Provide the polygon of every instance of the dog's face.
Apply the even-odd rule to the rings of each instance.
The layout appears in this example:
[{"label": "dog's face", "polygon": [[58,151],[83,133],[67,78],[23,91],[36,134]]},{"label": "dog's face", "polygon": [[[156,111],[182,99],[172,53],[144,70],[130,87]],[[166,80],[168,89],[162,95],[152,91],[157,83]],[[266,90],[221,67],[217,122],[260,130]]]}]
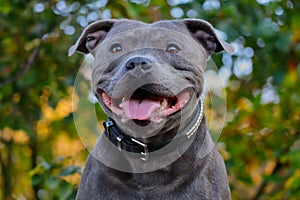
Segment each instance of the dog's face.
[{"label": "dog's face", "polygon": [[232,47],[217,37],[211,25],[205,21],[199,20],[160,21],[152,24],[146,24],[138,21],[126,20],[106,20],[95,22],[86,28],[77,42],[69,51],[70,55],[77,51],[84,53],[91,53],[95,58],[92,76],[92,88],[104,111],[117,122],[118,126],[125,132],[139,138],[148,138],[157,134],[162,134],[179,127],[180,122],[190,120],[195,113],[204,83],[203,76],[207,59],[212,52],[218,52],[225,50],[232,54]]}]

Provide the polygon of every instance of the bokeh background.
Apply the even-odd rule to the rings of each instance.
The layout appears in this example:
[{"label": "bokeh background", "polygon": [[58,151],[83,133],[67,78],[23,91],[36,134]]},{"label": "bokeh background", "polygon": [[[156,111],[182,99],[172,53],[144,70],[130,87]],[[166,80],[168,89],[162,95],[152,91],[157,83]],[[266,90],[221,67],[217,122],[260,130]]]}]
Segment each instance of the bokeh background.
[{"label": "bokeh background", "polygon": [[[211,56],[218,67],[218,75],[225,80],[227,105],[226,122],[219,141],[218,147],[226,163],[233,199],[300,199],[300,38],[300,2],[295,0],[242,0],[238,1],[220,0],[122,0],[118,1],[102,0],[98,1],[88,0],[45,0],[0,0],[0,42],[1,47],[0,64],[0,199],[7,200],[15,199],[22,200],[74,199],[80,178],[81,171],[88,153],[77,135],[72,115],[72,89],[77,72],[83,60],[83,55],[77,54],[71,57],[67,56],[68,49],[77,39],[84,27],[95,20],[113,18],[128,18],[151,22],[164,19],[199,18],[209,21],[216,28],[218,35],[232,44],[237,49],[233,56],[223,53]],[[105,116],[99,110],[99,121],[104,120]],[[207,107],[206,113],[214,112]]]}]

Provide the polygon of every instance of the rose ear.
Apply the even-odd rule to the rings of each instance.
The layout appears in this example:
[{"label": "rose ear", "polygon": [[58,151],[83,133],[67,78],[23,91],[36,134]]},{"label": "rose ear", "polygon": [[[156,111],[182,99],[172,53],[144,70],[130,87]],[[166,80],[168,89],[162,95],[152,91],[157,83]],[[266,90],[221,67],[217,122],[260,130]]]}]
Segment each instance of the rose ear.
[{"label": "rose ear", "polygon": [[87,27],[86,27],[77,41],[69,50],[68,52],[68,56],[69,56],[73,55],[75,51],[77,51],[81,53],[86,54],[90,53],[97,45],[97,44],[103,40],[109,31],[117,20],[100,20],[91,24]]},{"label": "rose ear", "polygon": [[229,44],[223,40],[217,37],[217,36],[211,24],[203,20],[197,19],[187,19],[183,20],[183,22],[186,26],[187,28],[194,37],[196,39],[200,42],[210,55],[212,52],[217,53],[218,53],[224,50],[229,54],[233,54],[234,52],[234,48]]}]

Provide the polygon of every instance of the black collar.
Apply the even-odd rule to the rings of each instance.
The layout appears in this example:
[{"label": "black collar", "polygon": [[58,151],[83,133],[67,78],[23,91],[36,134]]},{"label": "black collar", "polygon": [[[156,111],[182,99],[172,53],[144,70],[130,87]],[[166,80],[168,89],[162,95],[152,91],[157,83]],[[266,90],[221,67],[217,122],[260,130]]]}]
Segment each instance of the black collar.
[{"label": "black collar", "polygon": [[[141,159],[145,161],[147,161],[149,156],[149,152],[153,152],[160,149],[170,143],[170,141],[158,143],[150,143],[144,144],[146,143],[141,142],[137,139],[129,136],[121,132],[119,128],[117,126],[113,119],[109,118],[108,121],[104,122],[103,125],[105,129],[104,133],[107,137],[113,144],[117,146],[120,151],[124,150],[130,152],[136,153],[140,153],[141,155]],[[190,139],[192,135],[196,132],[200,125],[202,121],[203,115],[203,103],[202,99],[200,99],[199,104],[200,109],[198,109],[197,118],[195,118],[194,123],[193,123],[184,130],[185,134],[178,134],[179,136],[173,138],[172,141],[179,145]]]}]

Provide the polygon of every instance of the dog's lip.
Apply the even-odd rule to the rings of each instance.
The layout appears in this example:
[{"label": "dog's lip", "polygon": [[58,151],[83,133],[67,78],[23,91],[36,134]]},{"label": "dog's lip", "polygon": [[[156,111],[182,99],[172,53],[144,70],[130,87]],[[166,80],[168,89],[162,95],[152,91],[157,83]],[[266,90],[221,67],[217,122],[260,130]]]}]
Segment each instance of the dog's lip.
[{"label": "dog's lip", "polygon": [[[120,117],[121,117],[122,121],[126,121],[130,119],[132,120],[145,121],[152,121],[157,123],[161,122],[163,118],[175,114],[188,104],[189,100],[190,100],[194,90],[190,87],[187,87],[175,95],[162,96],[138,89],[135,93],[130,96],[132,97],[126,96],[116,99],[111,97],[104,91],[98,91],[104,104],[109,110]],[[130,107],[135,101],[142,103],[140,102],[145,102],[147,109],[138,111],[132,112]],[[140,111],[143,114],[139,114]],[[138,102],[134,104],[139,104]],[[136,109],[133,105],[132,107]]]}]

